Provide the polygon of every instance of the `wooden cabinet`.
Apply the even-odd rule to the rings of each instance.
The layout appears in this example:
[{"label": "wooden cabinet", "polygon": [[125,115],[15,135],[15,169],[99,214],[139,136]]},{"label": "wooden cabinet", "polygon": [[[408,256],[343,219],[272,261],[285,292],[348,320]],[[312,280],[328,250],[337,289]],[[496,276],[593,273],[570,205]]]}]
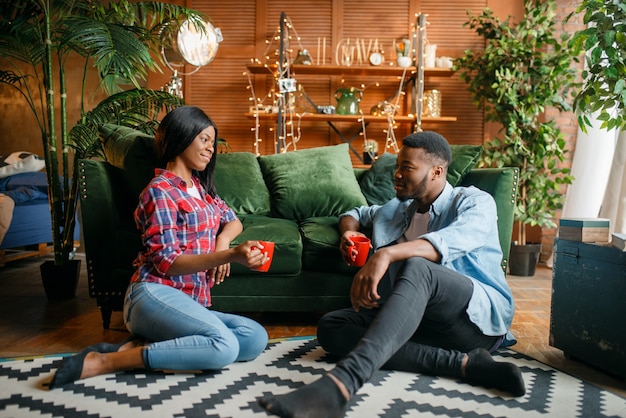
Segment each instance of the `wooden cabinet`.
[{"label": "wooden cabinet", "polygon": [[566,356],[577,359],[622,377],[626,377],[626,326],[624,322],[626,315],[626,305],[623,300],[626,293],[626,253],[612,246],[555,239],[549,341],[550,345],[563,350]]}]

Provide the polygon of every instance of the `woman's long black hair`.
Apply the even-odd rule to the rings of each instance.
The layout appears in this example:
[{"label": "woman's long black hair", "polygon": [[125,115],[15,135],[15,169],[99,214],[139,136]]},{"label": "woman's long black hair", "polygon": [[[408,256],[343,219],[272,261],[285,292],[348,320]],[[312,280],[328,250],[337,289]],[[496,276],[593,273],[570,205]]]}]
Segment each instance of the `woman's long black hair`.
[{"label": "woman's long black hair", "polygon": [[207,193],[212,197],[216,197],[216,192],[213,180],[217,153],[218,131],[216,124],[204,111],[197,107],[193,106],[183,106],[170,111],[162,120],[155,134],[155,145],[157,155],[163,165],[174,160],[178,156],[183,153],[196,137],[199,133],[210,126],[214,127],[215,133],[215,138],[212,157],[205,169],[201,173],[193,169],[192,174],[198,177]]}]

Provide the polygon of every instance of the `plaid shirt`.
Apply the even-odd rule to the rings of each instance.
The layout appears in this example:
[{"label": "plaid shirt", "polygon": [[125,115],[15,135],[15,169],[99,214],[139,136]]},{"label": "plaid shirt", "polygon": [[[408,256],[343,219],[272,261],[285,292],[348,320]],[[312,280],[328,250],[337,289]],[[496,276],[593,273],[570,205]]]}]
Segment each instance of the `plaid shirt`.
[{"label": "plaid shirt", "polygon": [[180,289],[204,306],[211,306],[210,289],[214,281],[205,270],[193,274],[165,277],[169,268],[180,254],[202,254],[215,251],[216,238],[221,226],[237,219],[236,215],[220,197],[211,198],[200,184],[198,178],[193,180],[204,200],[200,200],[188,194],[186,182],[169,171],[156,169],[154,178],[141,194],[134,216],[137,226],[142,232],[142,239],[145,250],[139,254],[133,265],[138,268],[131,280],[161,283]]}]

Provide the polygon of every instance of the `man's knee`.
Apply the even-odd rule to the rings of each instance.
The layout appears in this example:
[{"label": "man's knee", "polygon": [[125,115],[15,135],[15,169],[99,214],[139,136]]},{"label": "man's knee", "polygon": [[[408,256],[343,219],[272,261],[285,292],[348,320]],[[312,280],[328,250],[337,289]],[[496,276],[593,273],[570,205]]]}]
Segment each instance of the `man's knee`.
[{"label": "man's knee", "polygon": [[340,310],[327,313],[322,317],[318,323],[317,332],[317,338],[320,345],[325,351],[336,356],[343,357],[354,347],[366,329],[359,325],[359,320],[355,317],[356,313],[351,310]]},{"label": "man's knee", "polygon": [[413,257],[406,260],[396,279],[402,278],[407,279],[410,281],[417,280],[421,282],[425,280],[432,280],[433,276],[431,267],[432,267],[434,263],[421,257]]},{"label": "man's knee", "polygon": [[332,348],[337,341],[337,335],[345,324],[341,316],[339,316],[335,310],[331,312],[327,313],[320,318],[317,328],[317,337],[318,341],[324,350],[329,352],[333,352]]},{"label": "man's knee", "polygon": [[434,263],[422,257],[411,257],[405,261],[403,271],[417,271],[430,270],[430,266]]}]

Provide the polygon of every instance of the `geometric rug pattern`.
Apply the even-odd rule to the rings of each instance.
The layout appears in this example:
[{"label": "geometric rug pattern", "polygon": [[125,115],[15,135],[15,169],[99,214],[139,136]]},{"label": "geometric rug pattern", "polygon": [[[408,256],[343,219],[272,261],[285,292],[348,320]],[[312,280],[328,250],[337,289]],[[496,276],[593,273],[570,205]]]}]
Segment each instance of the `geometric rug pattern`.
[{"label": "geometric rug pattern", "polygon": [[[60,389],[50,390],[46,387],[64,356],[49,356],[0,362],[0,417],[60,417],[111,418],[214,417],[218,418],[267,417],[266,413],[257,405],[256,398],[272,393],[285,393],[317,379],[334,366],[313,337],[272,341],[260,357],[251,362],[233,364],[220,371],[208,372],[129,371],[82,380]],[[495,359],[513,362],[521,368],[527,389],[525,397],[514,398],[494,390],[473,386],[455,379],[381,370],[354,396],[349,405],[346,417],[530,417],[626,417],[626,399],[568,375],[511,350],[501,350],[494,354]]]}]

